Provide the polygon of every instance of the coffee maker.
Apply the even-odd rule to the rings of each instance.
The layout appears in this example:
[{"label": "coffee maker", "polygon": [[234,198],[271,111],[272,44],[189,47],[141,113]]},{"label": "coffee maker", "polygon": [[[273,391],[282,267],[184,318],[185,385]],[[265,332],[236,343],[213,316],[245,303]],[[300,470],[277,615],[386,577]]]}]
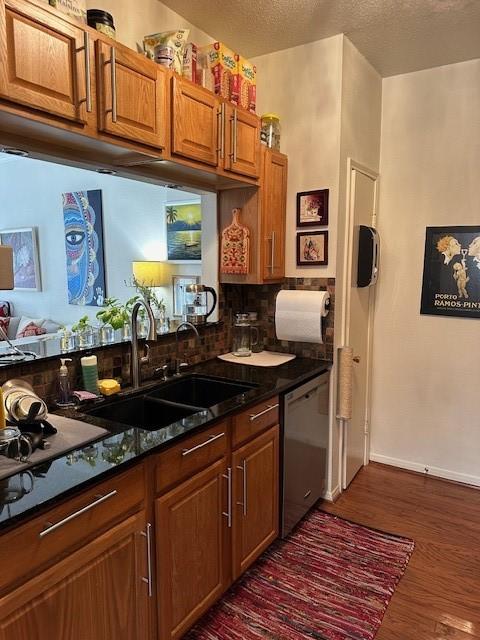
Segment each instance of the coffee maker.
[{"label": "coffee maker", "polygon": [[[189,322],[195,325],[205,324],[208,317],[212,314],[216,307],[217,301],[217,295],[214,289],[205,285],[199,283],[197,284],[190,284],[185,287],[183,315],[185,321]],[[208,293],[212,296],[211,306],[208,305]]]}]

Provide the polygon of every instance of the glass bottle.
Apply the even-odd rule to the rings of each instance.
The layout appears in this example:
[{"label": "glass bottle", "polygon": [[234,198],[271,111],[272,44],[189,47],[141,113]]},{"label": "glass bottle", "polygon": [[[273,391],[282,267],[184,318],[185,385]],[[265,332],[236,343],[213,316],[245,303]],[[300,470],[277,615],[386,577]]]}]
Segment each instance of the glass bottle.
[{"label": "glass bottle", "polygon": [[[246,357],[251,356],[252,350],[252,346],[256,345],[258,341],[258,328],[251,325],[248,313],[236,314],[233,330],[233,347],[232,351],[235,356],[242,357]],[[255,336],[253,340],[251,335]]]}]

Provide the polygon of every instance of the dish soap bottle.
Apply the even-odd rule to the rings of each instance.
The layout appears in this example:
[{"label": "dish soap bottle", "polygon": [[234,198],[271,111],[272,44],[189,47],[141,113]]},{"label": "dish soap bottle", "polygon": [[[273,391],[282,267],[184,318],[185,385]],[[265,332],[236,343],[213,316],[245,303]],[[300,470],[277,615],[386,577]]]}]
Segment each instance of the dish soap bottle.
[{"label": "dish soap bottle", "polygon": [[81,358],[82,373],[84,386],[84,389],[89,392],[98,395],[99,391],[98,386],[98,367],[97,356],[93,355],[89,356],[85,356]]},{"label": "dish soap bottle", "polygon": [[56,404],[60,407],[69,407],[74,405],[72,398],[69,376],[68,368],[66,364],[67,362],[71,362],[73,360],[70,358],[60,358],[61,366],[59,370],[58,385],[58,396]]}]

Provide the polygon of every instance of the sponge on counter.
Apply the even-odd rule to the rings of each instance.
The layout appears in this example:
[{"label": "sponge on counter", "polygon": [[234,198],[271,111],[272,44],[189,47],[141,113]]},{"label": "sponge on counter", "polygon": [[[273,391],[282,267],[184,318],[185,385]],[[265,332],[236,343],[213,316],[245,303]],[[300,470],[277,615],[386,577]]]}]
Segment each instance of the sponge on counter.
[{"label": "sponge on counter", "polygon": [[118,393],[121,389],[120,385],[117,380],[111,379],[103,379],[98,381],[98,388],[100,393],[105,396],[109,396]]}]

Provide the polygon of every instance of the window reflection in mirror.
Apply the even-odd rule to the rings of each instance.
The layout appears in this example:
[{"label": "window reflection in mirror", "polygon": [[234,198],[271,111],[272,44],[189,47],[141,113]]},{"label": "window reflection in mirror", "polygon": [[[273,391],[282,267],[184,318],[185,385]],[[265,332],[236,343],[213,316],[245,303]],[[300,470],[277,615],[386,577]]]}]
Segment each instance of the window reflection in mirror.
[{"label": "window reflection in mirror", "polygon": [[[188,191],[32,159],[0,154],[0,243],[14,246],[15,264],[15,290],[0,292],[0,321],[9,338],[16,344],[28,344],[49,338],[68,337],[72,343],[63,345],[65,349],[128,339],[127,318],[135,297],[144,293],[142,285],[149,287],[159,333],[174,329],[183,311],[183,287],[189,283],[200,282],[218,291],[218,247],[216,197],[214,193]],[[219,317],[217,308],[208,321],[214,321]],[[71,338],[72,328],[77,337]],[[44,346],[44,355],[50,355]],[[80,333],[83,343],[78,343]]]}]

